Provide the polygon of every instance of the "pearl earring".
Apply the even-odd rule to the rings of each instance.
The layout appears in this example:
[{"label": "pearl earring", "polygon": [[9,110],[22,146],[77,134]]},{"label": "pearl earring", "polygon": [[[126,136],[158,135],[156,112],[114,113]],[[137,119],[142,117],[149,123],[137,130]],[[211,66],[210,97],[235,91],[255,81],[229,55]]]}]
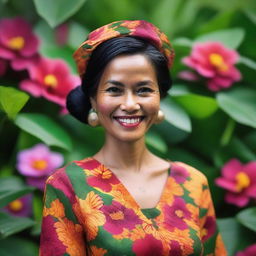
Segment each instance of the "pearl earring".
[{"label": "pearl earring", "polygon": [[160,109],[159,109],[155,123],[158,124],[162,122],[165,118],[165,116],[162,110]]},{"label": "pearl earring", "polygon": [[88,116],[88,124],[93,127],[99,126],[100,123],[99,120],[97,112],[93,109],[91,109]]}]

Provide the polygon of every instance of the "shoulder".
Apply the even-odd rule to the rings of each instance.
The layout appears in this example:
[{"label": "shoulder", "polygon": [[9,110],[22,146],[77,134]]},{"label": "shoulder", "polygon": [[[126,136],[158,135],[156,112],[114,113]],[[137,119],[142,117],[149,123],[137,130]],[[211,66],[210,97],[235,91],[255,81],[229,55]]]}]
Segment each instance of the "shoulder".
[{"label": "shoulder", "polygon": [[85,169],[92,169],[96,168],[99,164],[97,161],[90,157],[80,160],[75,160],[70,162],[66,165],[61,168],[57,169],[47,178],[46,183],[47,184],[55,185],[60,183],[63,184],[68,183],[69,180],[79,172],[83,171]]},{"label": "shoulder", "polygon": [[178,161],[173,161],[175,162],[171,162],[171,172],[175,177],[175,175],[184,176],[188,177],[187,181],[192,181],[198,183],[200,183],[206,185],[208,184],[207,177],[199,170],[192,166],[182,162]]}]

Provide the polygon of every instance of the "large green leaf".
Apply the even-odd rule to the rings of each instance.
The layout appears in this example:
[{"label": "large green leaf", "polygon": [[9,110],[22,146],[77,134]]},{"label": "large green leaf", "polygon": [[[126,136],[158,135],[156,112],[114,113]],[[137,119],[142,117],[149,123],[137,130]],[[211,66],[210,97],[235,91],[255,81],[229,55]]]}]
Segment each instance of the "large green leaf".
[{"label": "large green leaf", "polygon": [[25,105],[29,98],[29,96],[25,93],[14,88],[10,87],[0,86],[0,110],[6,113],[7,115],[10,119],[14,119],[17,114],[23,107]]},{"label": "large green leaf", "polygon": [[240,250],[249,244],[255,242],[255,238],[253,232],[250,232],[237,222],[235,218],[226,218],[224,219],[218,219],[217,223],[224,242],[229,256],[233,256],[239,250]]},{"label": "large green leaf", "polygon": [[20,197],[33,191],[35,189],[34,188],[26,186],[22,181],[20,178],[12,176],[13,177],[4,177],[0,179],[0,208],[5,206],[12,201]]},{"label": "large green leaf", "polygon": [[256,207],[251,207],[253,208],[249,208],[242,211],[237,214],[237,218],[240,223],[251,230],[255,232],[256,232]]},{"label": "large green leaf", "polygon": [[205,118],[213,114],[218,108],[218,106],[215,99],[211,97],[195,94],[190,93],[192,94],[181,95],[177,96],[173,95],[173,99],[183,107],[186,111],[190,115],[195,118]]},{"label": "large green leaf", "polygon": [[253,60],[243,56],[240,56],[239,61],[239,63],[243,64],[252,69],[256,70],[256,62]]},{"label": "large green leaf", "polygon": [[77,12],[85,2],[87,0],[71,0],[73,1],[67,0],[53,0],[55,1],[49,0],[34,0],[35,6],[37,11],[39,15],[45,19],[49,24],[52,28],[60,24]]},{"label": "large green leaf", "polygon": [[70,137],[66,131],[59,125],[53,121],[53,120],[46,116],[41,114],[35,114],[28,113],[24,114],[19,114],[15,120],[15,124],[23,130],[31,134],[40,139],[45,143],[50,146],[57,146],[63,148],[67,150],[71,150],[72,146]]},{"label": "large green leaf", "polygon": [[237,88],[226,92],[221,92],[217,94],[217,101],[221,109],[224,111],[235,120],[239,123],[250,126],[254,128],[256,128],[256,95],[256,91],[252,89],[246,88]]},{"label": "large green leaf", "polygon": [[156,149],[160,152],[162,153],[166,153],[168,148],[166,143],[163,139],[158,133],[151,131],[149,131],[146,136],[146,143],[150,146]]},{"label": "large green leaf", "polygon": [[178,128],[187,132],[191,132],[191,121],[188,115],[184,110],[182,107],[181,107],[176,103],[169,97],[168,97],[161,102],[161,108],[163,111],[164,112],[166,121],[170,123],[172,125]]},{"label": "large green leaf", "polygon": [[35,223],[34,221],[28,218],[20,217],[14,217],[2,212],[0,212],[0,239],[2,239],[11,235],[19,232],[34,225]]},{"label": "large green leaf", "polygon": [[38,247],[35,242],[32,242],[31,239],[29,240],[19,237],[16,237],[12,236],[13,237],[10,237],[0,240],[0,255],[3,256],[10,256],[14,255],[23,256],[34,256],[38,255]]},{"label": "large green leaf", "polygon": [[220,30],[208,33],[209,34],[204,34],[200,36],[195,39],[195,42],[218,41],[224,44],[226,47],[234,49],[237,49],[242,42],[244,38],[245,34],[244,30],[241,28],[231,28],[233,29],[228,29]]}]

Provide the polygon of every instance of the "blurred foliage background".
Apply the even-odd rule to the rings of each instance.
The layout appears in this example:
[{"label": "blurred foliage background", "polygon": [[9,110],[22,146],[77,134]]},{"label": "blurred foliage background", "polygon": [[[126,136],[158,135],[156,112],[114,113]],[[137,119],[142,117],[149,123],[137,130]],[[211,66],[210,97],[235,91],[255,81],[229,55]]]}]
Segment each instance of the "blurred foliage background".
[{"label": "blurred foliage background", "polygon": [[[36,54],[49,60],[61,59],[68,65],[70,74],[76,75],[76,68],[71,55],[91,30],[116,20],[131,19],[144,19],[156,25],[167,34],[176,52],[175,62],[171,72],[174,84],[161,106],[167,118],[162,124],[154,126],[147,134],[146,141],[151,150],[163,158],[185,162],[201,170],[208,178],[214,201],[220,229],[229,254],[234,255],[256,243],[256,169],[247,173],[247,164],[252,162],[255,169],[256,153],[256,86],[255,82],[256,62],[255,40],[256,36],[256,2],[247,0],[213,0],[124,0],[120,1],[110,0],[15,0],[0,0],[0,24],[5,18],[10,20],[20,17],[30,24],[32,32],[40,42]],[[31,67],[18,67],[9,51],[14,52],[16,57],[22,57],[19,52],[21,46],[17,40],[12,47],[5,42],[22,30],[22,23],[17,23],[13,33],[9,27],[7,33],[2,26],[0,30],[0,130],[1,134],[0,177],[0,236],[0,255],[37,255],[38,251],[43,192],[36,184],[37,179],[46,178],[52,170],[40,173],[45,167],[41,159],[36,159],[35,172],[27,173],[19,168],[19,155],[22,151],[31,149],[39,143],[47,145],[49,152],[57,152],[63,156],[65,164],[72,160],[78,160],[94,154],[104,142],[104,132],[102,128],[91,128],[80,123],[65,112],[64,106],[42,94],[36,95],[21,85],[23,80],[34,79],[31,69],[37,64],[30,63]],[[182,77],[181,71],[192,70],[182,62],[183,58],[190,55],[195,44],[204,42],[219,42],[225,47],[238,53],[240,57],[235,65],[241,74],[241,79],[224,88],[213,91],[207,86],[207,79],[197,72],[201,79],[195,81]],[[215,184],[216,178],[223,177],[222,168],[233,158],[241,163],[242,178],[235,173],[230,181],[234,187],[240,186],[238,191],[233,192],[238,201],[241,194],[248,197],[248,202],[239,206],[237,202],[230,203],[226,196],[228,191]],[[27,206],[21,199],[26,195],[32,195]],[[25,214],[17,216],[18,212],[26,206],[29,210]],[[32,177],[34,182],[28,180]],[[254,170],[255,176],[251,174]]]}]

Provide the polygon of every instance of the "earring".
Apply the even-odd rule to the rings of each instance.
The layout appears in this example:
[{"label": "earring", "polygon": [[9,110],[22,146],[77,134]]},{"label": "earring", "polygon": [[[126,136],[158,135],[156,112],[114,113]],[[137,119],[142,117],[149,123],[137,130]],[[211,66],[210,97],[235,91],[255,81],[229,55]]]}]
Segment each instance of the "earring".
[{"label": "earring", "polygon": [[91,109],[88,115],[88,124],[93,127],[95,127],[99,125],[100,124],[97,112],[93,109]]},{"label": "earring", "polygon": [[160,109],[159,109],[155,123],[158,124],[162,122],[165,118],[165,116],[162,110]]}]

